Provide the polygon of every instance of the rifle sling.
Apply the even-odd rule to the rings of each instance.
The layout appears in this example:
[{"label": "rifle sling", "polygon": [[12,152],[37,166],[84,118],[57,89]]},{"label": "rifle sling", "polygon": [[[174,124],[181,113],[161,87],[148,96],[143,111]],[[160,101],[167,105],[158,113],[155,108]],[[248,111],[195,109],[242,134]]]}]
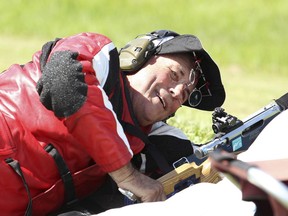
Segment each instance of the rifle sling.
[{"label": "rifle sling", "polygon": [[74,185],[72,175],[64,160],[60,154],[57,150],[52,144],[48,144],[45,148],[45,151],[50,155],[51,155],[55,162],[62,180],[64,185],[65,197],[65,201],[68,206],[78,201],[76,197],[76,194]]},{"label": "rifle sling", "polygon": [[27,193],[28,197],[28,204],[25,212],[25,216],[31,216],[32,214],[32,200],[30,191],[24,176],[19,163],[17,160],[11,158],[7,158],[5,161],[20,177]]}]

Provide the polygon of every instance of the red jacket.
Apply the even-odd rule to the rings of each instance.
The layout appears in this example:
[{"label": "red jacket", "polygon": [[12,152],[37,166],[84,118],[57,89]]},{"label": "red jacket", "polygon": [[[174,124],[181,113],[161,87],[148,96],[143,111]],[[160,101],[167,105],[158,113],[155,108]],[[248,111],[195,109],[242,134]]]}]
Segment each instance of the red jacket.
[{"label": "red jacket", "polygon": [[54,159],[43,149],[50,143],[56,148],[64,160],[72,175],[77,197],[80,198],[97,189],[105,179],[106,173],[118,169],[129,162],[133,154],[139,153],[144,146],[143,142],[136,137],[124,131],[120,123],[124,121],[135,125],[130,105],[124,76],[119,69],[118,53],[112,42],[106,36],[90,33],[84,33],[46,44],[41,51],[35,53],[31,62],[24,65],[13,65],[0,75],[0,192],[1,196],[0,203],[1,215],[23,215],[29,202],[26,190],[20,177],[5,161],[8,157],[18,161],[31,194],[33,215],[44,215],[60,207],[64,202],[64,187]]}]

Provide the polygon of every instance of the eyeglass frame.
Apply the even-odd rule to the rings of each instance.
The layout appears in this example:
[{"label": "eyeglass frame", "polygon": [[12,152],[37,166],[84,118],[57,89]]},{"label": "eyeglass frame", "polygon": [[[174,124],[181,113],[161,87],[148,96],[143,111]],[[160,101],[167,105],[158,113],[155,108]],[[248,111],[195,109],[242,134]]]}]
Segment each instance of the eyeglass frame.
[{"label": "eyeglass frame", "polygon": [[[198,83],[197,82],[196,86],[189,95],[188,99],[188,104],[192,107],[196,107],[201,103],[202,99],[202,97],[205,97],[212,96],[212,94],[208,86],[209,83],[207,81],[200,64],[200,61],[197,56],[195,52],[193,52],[194,62],[196,66],[192,68],[189,77],[190,83],[188,86],[192,85],[195,83],[196,79],[196,71],[198,71],[198,74],[201,76],[197,79],[198,81],[201,77],[204,82],[204,84],[197,88]],[[202,94],[201,88],[206,87],[208,94]],[[193,74],[193,79],[191,82],[192,76]],[[195,101],[192,103],[193,99]]]}]

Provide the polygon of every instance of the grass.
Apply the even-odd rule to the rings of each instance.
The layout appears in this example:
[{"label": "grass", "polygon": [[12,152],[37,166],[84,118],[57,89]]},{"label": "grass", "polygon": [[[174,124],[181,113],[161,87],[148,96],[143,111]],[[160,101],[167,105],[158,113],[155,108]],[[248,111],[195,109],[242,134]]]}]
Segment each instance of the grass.
[{"label": "grass", "polygon": [[[181,0],[176,2],[172,0],[159,1],[149,0],[99,0],[95,1],[87,0],[44,0],[40,1],[11,0],[0,2],[0,51],[1,55],[0,62],[0,72],[13,63],[24,63],[30,60],[33,53],[41,48],[44,43],[57,37],[63,37],[85,31],[98,32],[109,36],[119,48],[137,35],[157,29],[171,29],[181,33],[189,33],[197,35],[201,40],[205,48],[218,64],[222,72],[222,78],[226,88],[227,96],[226,101],[223,106],[227,112],[240,118],[244,118],[269,103],[272,99],[277,98],[287,91],[288,55],[286,48],[288,33],[286,26],[288,18],[288,1],[282,0],[269,1],[265,0],[256,0],[252,1],[246,0],[206,0],[202,1],[190,0]],[[212,136],[211,125],[211,112],[205,112],[187,109],[183,107],[177,113],[176,117],[170,120],[171,124],[178,126],[195,142],[202,142]]]},{"label": "grass", "polygon": [[[0,2],[1,13],[0,22],[1,37],[12,37],[18,40],[32,37],[43,41],[50,40],[56,37],[63,37],[84,31],[100,32],[112,38],[116,45],[121,47],[129,40],[140,34],[156,29],[171,29],[183,33],[193,33],[200,37],[204,45],[217,60],[218,64],[226,66],[233,65],[241,66],[243,70],[255,73],[261,70],[267,70],[287,75],[288,61],[288,56],[285,45],[288,31],[286,27],[288,2],[284,0],[277,0],[270,2],[263,0],[256,0],[252,1],[244,0],[239,1],[233,0],[206,0],[201,2],[194,0],[180,0],[176,5],[174,0],[159,1],[147,0],[99,0],[95,1],[87,0],[45,0],[39,1],[11,0]],[[23,47],[11,47],[11,44],[6,44],[4,39],[2,46],[6,49],[14,49],[16,53]]]}]

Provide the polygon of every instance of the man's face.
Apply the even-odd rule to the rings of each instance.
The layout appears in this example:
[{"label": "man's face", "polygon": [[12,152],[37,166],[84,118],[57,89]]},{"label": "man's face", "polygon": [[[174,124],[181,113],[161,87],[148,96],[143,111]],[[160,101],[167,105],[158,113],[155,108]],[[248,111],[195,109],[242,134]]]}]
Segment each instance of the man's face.
[{"label": "man's face", "polygon": [[133,75],[128,76],[128,79],[132,88],[130,91],[134,112],[141,126],[146,126],[166,118],[175,112],[187,99],[189,95],[196,85],[195,81],[192,86],[189,76],[193,67],[192,55],[187,54],[173,54],[167,55],[154,56],[148,61],[146,65]]}]

